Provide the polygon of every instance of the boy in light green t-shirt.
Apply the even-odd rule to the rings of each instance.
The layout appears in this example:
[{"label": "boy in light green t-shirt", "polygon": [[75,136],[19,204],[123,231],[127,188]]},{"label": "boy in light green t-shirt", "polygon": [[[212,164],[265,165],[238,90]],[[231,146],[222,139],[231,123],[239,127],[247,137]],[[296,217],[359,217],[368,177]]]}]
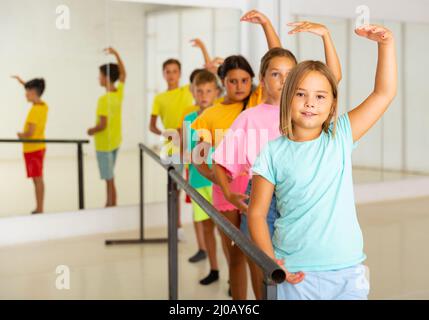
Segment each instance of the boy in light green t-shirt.
[{"label": "boy in light green t-shirt", "polygon": [[[88,135],[94,136],[97,158],[101,179],[106,180],[107,192],[107,196],[106,207],[112,207],[117,205],[117,197],[114,179],[114,169],[119,148],[122,141],[122,105],[124,85],[126,78],[126,73],[124,64],[117,51],[112,48],[106,48],[105,53],[114,55],[118,64],[107,64],[100,66],[100,72],[99,79],[101,87],[105,87],[107,92],[99,98],[96,114],[97,118],[97,123],[95,127],[88,129]],[[116,81],[120,81],[116,88],[115,85]]]}]

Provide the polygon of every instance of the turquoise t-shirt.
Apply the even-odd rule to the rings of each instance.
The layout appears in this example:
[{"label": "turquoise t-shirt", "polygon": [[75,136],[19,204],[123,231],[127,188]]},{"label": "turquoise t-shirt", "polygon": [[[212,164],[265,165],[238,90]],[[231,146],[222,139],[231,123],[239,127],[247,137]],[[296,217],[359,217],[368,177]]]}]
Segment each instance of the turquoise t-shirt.
[{"label": "turquoise t-shirt", "polygon": [[[189,182],[192,187],[196,189],[204,187],[208,187],[212,186],[212,182],[210,181],[200,174],[194,165],[190,164],[189,167]],[[192,151],[196,146],[198,141],[191,138],[198,136],[196,130],[192,129],[191,126],[192,122],[198,117],[198,112],[192,112],[185,116],[184,120],[190,139],[188,139],[188,152],[192,152]],[[207,161],[210,165],[213,151],[213,147],[210,151]]]},{"label": "turquoise t-shirt", "polygon": [[351,155],[354,147],[350,123],[347,113],[338,118],[335,138],[332,134],[333,124],[330,125],[329,134],[323,131],[317,139],[304,142],[294,142],[286,137],[282,136],[268,143],[258,157],[252,169],[254,174],[262,176],[275,186],[275,193],[277,200],[277,206],[280,216],[275,223],[275,230],[273,238],[273,245],[277,259],[284,259],[286,268],[291,272],[304,271],[325,271],[343,269],[360,263],[367,258],[363,251],[363,239],[356,213],[353,188]]}]

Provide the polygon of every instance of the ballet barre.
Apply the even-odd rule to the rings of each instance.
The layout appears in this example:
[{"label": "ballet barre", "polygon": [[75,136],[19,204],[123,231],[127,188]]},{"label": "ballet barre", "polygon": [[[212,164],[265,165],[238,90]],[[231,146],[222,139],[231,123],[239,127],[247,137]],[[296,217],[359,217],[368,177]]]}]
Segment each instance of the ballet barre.
[{"label": "ballet barre", "polygon": [[77,152],[78,174],[78,202],[79,210],[83,210],[85,206],[84,201],[84,186],[83,163],[83,144],[88,144],[90,140],[79,140],[57,139],[0,139],[0,143],[35,143],[58,144],[77,144]]},{"label": "ballet barre", "polygon": [[[152,242],[162,243],[168,241],[168,266],[169,300],[178,300],[178,242],[177,229],[178,219],[177,204],[178,200],[177,193],[178,186],[182,188],[210,217],[223,233],[236,245],[242,250],[244,254],[260,267],[264,274],[264,298],[267,300],[273,300],[277,299],[277,284],[284,282],[286,277],[285,271],[273,260],[262,251],[235,226],[213,207],[213,205],[209,202],[190,185],[174,167],[172,164],[165,164],[155,152],[144,144],[139,144],[140,158],[140,238],[133,240],[107,240],[105,245],[120,244],[130,244]],[[144,152],[167,171],[168,175],[167,194],[168,192],[168,239],[144,239],[144,185],[143,180],[144,176],[143,158]]]}]

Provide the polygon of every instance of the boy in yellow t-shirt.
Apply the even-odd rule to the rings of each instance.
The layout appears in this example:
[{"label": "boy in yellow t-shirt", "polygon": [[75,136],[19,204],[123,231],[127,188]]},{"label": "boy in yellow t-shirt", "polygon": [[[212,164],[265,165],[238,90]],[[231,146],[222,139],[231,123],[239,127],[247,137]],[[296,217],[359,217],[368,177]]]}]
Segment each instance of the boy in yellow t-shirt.
[{"label": "boy in yellow t-shirt", "polygon": [[[122,105],[124,85],[126,78],[126,72],[124,64],[117,51],[110,47],[104,50],[108,54],[114,55],[118,64],[111,63],[100,66],[100,72],[99,77],[100,85],[105,88],[107,92],[99,98],[96,114],[97,119],[96,126],[88,129],[88,135],[94,136],[97,158],[101,179],[106,181],[107,191],[107,196],[106,207],[112,207],[117,205],[117,195],[114,177],[114,169],[117,157],[118,150],[122,141]],[[119,80],[117,87],[114,84]]]},{"label": "boy in yellow t-shirt", "polygon": [[[173,133],[177,133],[177,137],[179,136],[178,131],[184,110],[188,107],[193,104],[193,98],[189,85],[179,87],[181,72],[181,63],[175,59],[168,59],[162,64],[163,76],[167,84],[167,91],[159,94],[154,98],[152,109],[152,113],[149,126],[151,132],[157,135],[165,137],[166,141]],[[160,156],[171,158],[176,170],[182,173],[183,169],[183,164],[180,158],[180,143],[166,142],[163,149],[167,153]],[[178,232],[179,240],[184,240],[184,232],[181,227],[180,212],[180,204],[178,201],[178,210],[179,214],[178,225]],[[161,120],[165,131],[161,131],[157,126],[157,120],[159,116]],[[179,190],[176,196],[179,197]]]},{"label": "boy in yellow t-shirt", "polygon": [[[45,83],[44,79],[34,79],[27,82],[23,81],[19,76],[12,76],[17,80],[25,87],[27,101],[33,104],[27,116],[23,130],[17,134],[20,139],[43,140],[45,139],[45,128],[47,120],[48,108],[47,104],[40,99],[45,89]],[[45,143],[23,143],[23,150],[27,173],[27,177],[32,179],[35,187],[36,203],[36,209],[31,213],[34,214],[44,213],[44,192],[43,169],[44,158],[46,149]]]}]

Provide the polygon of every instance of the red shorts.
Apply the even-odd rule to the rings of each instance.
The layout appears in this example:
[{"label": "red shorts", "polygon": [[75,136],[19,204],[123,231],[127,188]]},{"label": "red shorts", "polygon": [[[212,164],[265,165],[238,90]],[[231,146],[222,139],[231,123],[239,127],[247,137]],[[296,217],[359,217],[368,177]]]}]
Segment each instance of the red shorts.
[{"label": "red shorts", "polygon": [[24,157],[26,166],[27,173],[27,177],[30,178],[42,177],[43,175],[43,165],[45,153],[46,149],[37,151],[34,152],[24,153]]}]

